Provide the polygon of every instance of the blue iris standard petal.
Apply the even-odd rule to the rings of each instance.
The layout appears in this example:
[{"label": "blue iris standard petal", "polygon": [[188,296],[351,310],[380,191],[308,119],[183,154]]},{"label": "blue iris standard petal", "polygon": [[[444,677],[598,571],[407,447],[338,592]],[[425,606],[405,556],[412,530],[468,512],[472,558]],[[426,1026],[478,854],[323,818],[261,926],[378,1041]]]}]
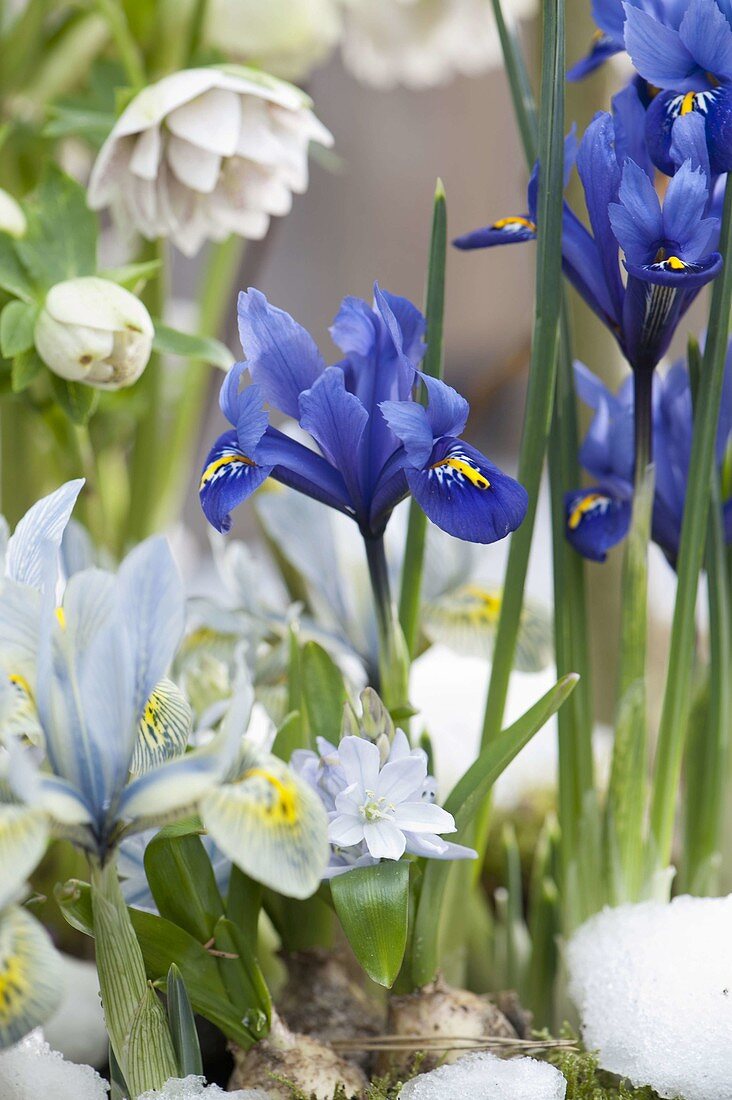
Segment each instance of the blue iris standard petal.
[{"label": "blue iris standard petal", "polygon": [[377,283],[374,288],[375,307],[379,310],[397,348],[410,362],[415,369],[423,359],[426,349],[424,338],[426,327],[426,320],[421,311],[405,298],[380,289]]},{"label": "blue iris standard petal", "polygon": [[203,510],[209,522],[220,532],[227,532],[231,526],[231,512],[260,486],[272,471],[272,467],[258,465],[241,450],[236,431],[229,430],[220,436],[209,453],[203,468],[199,486],[199,496]]},{"label": "blue iris standard petal", "polygon": [[626,20],[624,30],[625,46],[637,71],[646,80],[659,88],[680,87],[699,72],[699,68],[689,50],[682,40],[678,30],[666,25],[647,11],[626,3],[625,8]]},{"label": "blue iris standard petal", "polygon": [[404,470],[410,490],[425,513],[434,524],[455,537],[477,543],[490,543],[500,540],[517,528],[524,519],[528,505],[528,496],[524,487],[503,472],[472,446],[460,440],[447,438],[437,443],[426,467],[420,470],[410,467]]},{"label": "blue iris standard petal", "polygon": [[[432,452],[435,438],[428,419],[426,409],[418,402],[383,402],[380,406],[381,411],[392,432],[402,441],[406,457],[405,461],[416,467],[421,467],[426,464]],[[389,470],[386,475],[390,477],[394,470]]]},{"label": "blue iris standard petal", "polygon": [[629,159],[624,166],[618,194],[618,203],[611,202],[608,207],[608,214],[614,235],[629,261],[636,263],[644,263],[652,259],[665,235],[660,201],[651,181],[645,171]]},{"label": "blue iris standard petal", "polygon": [[577,490],[565,494],[566,537],[575,550],[590,560],[601,562],[606,560],[608,550],[627,536],[631,514],[631,503],[598,485],[589,489]]},{"label": "blue iris standard petal", "polygon": [[623,288],[618,261],[617,244],[609,219],[609,206],[617,200],[621,179],[621,171],[616,158],[612,117],[606,113],[599,113],[589,125],[581,142],[577,160],[577,167],[584,189],[587,208],[614,316],[620,318],[622,311]]},{"label": "blue iris standard petal", "polygon": [[702,75],[701,88],[707,86],[708,74],[713,74],[717,80],[732,78],[732,27],[716,3],[711,0],[691,0],[679,27],[679,37],[700,70]]},{"label": "blue iris standard petal", "polygon": [[327,368],[310,389],[300,395],[300,425],[312,436],[329,462],[341,473],[352,502],[363,521],[368,517],[364,497],[365,478],[363,440],[369,419],[368,413],[358,397],[346,390],[344,373],[338,366]]},{"label": "blue iris standard petal", "polygon": [[675,166],[679,169],[687,160],[693,168],[700,168],[709,181],[712,175],[709,160],[709,153],[706,140],[706,131],[704,119],[700,112],[691,111],[677,118],[672,128],[669,154]]},{"label": "blue iris standard petal", "polygon": [[694,260],[706,255],[717,232],[717,220],[705,217],[709,202],[709,188],[707,176],[700,167],[692,167],[691,160],[682,163],[667,186],[663,207],[663,227],[665,241],[679,243],[683,258],[689,257]]},{"label": "blue iris standard petal", "polygon": [[642,168],[651,179],[654,174],[654,167],[647,149],[645,133],[645,119],[647,106],[649,101],[642,98],[646,85],[644,81],[637,80],[628,82],[625,88],[611,98],[611,107],[615,137],[615,150],[618,163],[623,165],[627,159],[632,160]]},{"label": "blue iris standard petal", "polygon": [[308,332],[284,311],[271,305],[260,291],[251,288],[239,295],[238,306],[239,335],[253,380],[261,386],[266,401],[287,415],[297,418],[299,414],[298,398],[301,392],[309,388],[325,368],[325,363],[314,341]]}]

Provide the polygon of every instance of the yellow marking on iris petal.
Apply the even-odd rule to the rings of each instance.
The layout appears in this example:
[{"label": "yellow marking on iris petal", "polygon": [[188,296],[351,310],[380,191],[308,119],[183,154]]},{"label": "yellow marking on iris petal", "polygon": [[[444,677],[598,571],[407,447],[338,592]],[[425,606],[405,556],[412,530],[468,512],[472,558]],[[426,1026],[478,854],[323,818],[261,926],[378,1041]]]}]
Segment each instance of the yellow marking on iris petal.
[{"label": "yellow marking on iris petal", "polygon": [[476,468],[467,462],[461,459],[451,457],[434,464],[430,469],[436,469],[447,467],[454,469],[457,473],[461,474],[466,478],[479,490],[488,490],[491,486],[490,481]]},{"label": "yellow marking on iris petal", "polygon": [[274,799],[260,806],[259,811],[268,824],[280,824],[293,825],[297,819],[297,802],[296,791],[293,785],[282,781],[269,770],[260,766],[247,770],[242,777],[242,782],[252,778],[259,778],[265,780],[271,787],[275,795]]},{"label": "yellow marking on iris petal", "polygon": [[693,91],[685,94],[683,98],[680,110],[680,115],[683,116],[693,112],[695,105],[695,94]]},{"label": "yellow marking on iris petal", "polygon": [[154,690],[150,696],[145,706],[141,726],[146,741],[153,750],[161,747],[165,741],[165,725],[160,713],[160,709],[164,702]]},{"label": "yellow marking on iris petal", "polygon": [[674,270],[679,271],[685,270],[687,265],[678,257],[673,255],[669,256],[666,262],[669,267]]},{"label": "yellow marking on iris petal", "polygon": [[533,232],[536,232],[536,225],[529,219],[518,216],[509,216],[498,220],[490,227],[493,229],[502,229],[514,225],[519,225],[529,229]]},{"label": "yellow marking on iris petal", "polygon": [[602,502],[608,500],[603,494],[595,493],[590,493],[579,502],[571,512],[568,523],[570,530],[575,530],[580,524],[585,515],[590,512]]},{"label": "yellow marking on iris petal", "polygon": [[199,488],[201,489],[212,479],[219,469],[227,465],[237,463],[241,463],[251,466],[256,465],[253,461],[243,454],[238,453],[234,454],[228,454],[216,459],[207,466],[202,475]]},{"label": "yellow marking on iris petal", "polygon": [[22,674],[16,673],[11,673],[8,678],[10,683],[20,688],[27,697],[32,698],[32,693],[30,685],[27,679]]},{"label": "yellow marking on iris petal", "polygon": [[0,961],[0,1021],[6,1022],[14,1017],[16,1013],[18,1000],[24,998],[29,990],[28,979],[23,966],[24,961],[22,957],[16,954],[7,956]]},{"label": "yellow marking on iris petal", "polygon": [[464,592],[482,605],[478,611],[471,613],[477,617],[484,613],[491,622],[498,616],[501,606],[501,597],[495,594],[489,592],[476,585],[467,585]]},{"label": "yellow marking on iris petal", "polygon": [[61,629],[66,629],[66,618],[64,608],[60,606],[55,609],[55,613],[56,617]]}]

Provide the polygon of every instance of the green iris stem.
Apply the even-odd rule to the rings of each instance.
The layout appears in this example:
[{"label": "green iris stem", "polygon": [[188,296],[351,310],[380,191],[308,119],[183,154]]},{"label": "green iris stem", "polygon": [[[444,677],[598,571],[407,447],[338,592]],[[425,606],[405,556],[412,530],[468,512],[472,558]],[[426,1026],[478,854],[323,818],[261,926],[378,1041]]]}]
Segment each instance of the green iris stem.
[{"label": "green iris stem", "polygon": [[[137,542],[149,535],[155,529],[153,516],[161,491],[159,476],[160,464],[165,451],[161,444],[163,404],[163,363],[159,354],[154,351],[138,384],[138,392],[144,400],[144,410],[137,425],[131,459],[130,501],[126,537],[129,542]],[[159,240],[148,248],[146,259],[159,259],[160,273],[146,285],[143,297],[145,304],[153,317],[163,318],[166,298],[167,254],[166,242]]]},{"label": "green iris stem", "polygon": [[[91,863],[91,893],[96,959],[104,1016],[114,1055],[124,1075],[132,1099],[147,1091],[160,1089],[168,1078],[178,1075],[172,1040],[161,1006],[148,983],[143,958],[119,884],[115,858],[102,865],[95,861]],[[157,1040],[147,1043],[135,1041],[146,1035]]]},{"label": "green iris stem", "polygon": [[[156,516],[160,523],[167,523],[177,514],[184,494],[190,485],[198,427],[201,418],[213,368],[197,359],[186,364],[179,398],[169,433],[161,450],[157,477],[158,497]],[[241,268],[246,242],[238,236],[232,236],[222,243],[212,246],[202,279],[198,330],[201,335],[218,336],[228,311],[232,308],[232,286]]]},{"label": "green iris stem", "polygon": [[139,91],[145,87],[147,80],[142,53],[130,29],[123,6],[118,0],[96,0],[96,6],[107,22],[109,27],[129,84],[135,91]]},{"label": "green iris stem", "polygon": [[544,5],[541,117],[539,129],[541,170],[539,180],[536,306],[531,360],[523,431],[519,459],[518,478],[528,492],[528,509],[523,524],[512,534],[483,725],[482,742],[483,747],[498,735],[502,725],[509,680],[513,667],[542,472],[550,431],[554,400],[562,293],[561,252],[563,187],[564,75],[564,0],[553,0]]},{"label": "green iris stem", "polygon": [[[442,181],[438,179],[434,200],[425,307],[427,349],[422,366],[423,373],[440,379],[443,374],[443,334],[447,229],[446,197]],[[419,636],[420,614],[420,601],[427,526],[426,515],[413,498],[410,504],[399,607],[399,619],[411,659],[415,656]],[[425,392],[423,399],[425,404],[427,400]]]},{"label": "green iris stem", "polygon": [[408,662],[403,637],[397,630],[395,611],[392,600],[386,555],[383,535],[376,537],[364,535],[364,542],[374,602],[379,648],[379,681],[377,688],[387,708],[393,710],[404,706],[407,699]]},{"label": "green iris stem", "polygon": [[696,413],[677,568],[678,584],[671,635],[671,646],[659,733],[651,806],[652,858],[657,869],[664,869],[670,861],[685,735],[690,709],[696,624],[695,617],[698,583],[704,551],[714,463],[714,453],[728,342],[730,310],[732,303],[732,187],[727,185],[725,195],[720,247],[724,260],[722,271],[714,283]]},{"label": "green iris stem", "polygon": [[648,557],[654,495],[654,473],[652,463],[652,370],[635,370],[634,378],[635,479],[631,524],[626,544],[623,568],[617,710],[607,816],[611,852],[621,877],[614,885],[614,901],[637,900],[643,886],[643,834],[645,811],[648,735],[646,681]]},{"label": "green iris stem", "polygon": [[87,525],[96,545],[101,547],[109,544],[109,532],[100,481],[96,455],[88,426],[74,425],[73,429],[81,466],[86,483],[84,489],[83,499],[86,513]]},{"label": "green iris stem", "polygon": [[19,400],[6,396],[0,405],[0,446],[1,508],[2,512],[12,529],[32,502],[32,498],[28,484],[28,465],[25,459],[25,450],[28,439],[27,433],[24,429],[28,424]]}]

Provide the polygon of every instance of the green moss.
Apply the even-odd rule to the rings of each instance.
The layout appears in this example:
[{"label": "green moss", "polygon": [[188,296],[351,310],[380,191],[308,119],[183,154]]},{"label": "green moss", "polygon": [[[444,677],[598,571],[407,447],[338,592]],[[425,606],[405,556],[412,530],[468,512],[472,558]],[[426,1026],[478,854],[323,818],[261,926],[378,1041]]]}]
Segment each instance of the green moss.
[{"label": "green moss", "polygon": [[649,1087],[635,1088],[626,1081],[599,1069],[597,1056],[591,1052],[559,1050],[549,1055],[548,1060],[562,1072],[567,1080],[566,1100],[658,1100],[657,1094]]}]

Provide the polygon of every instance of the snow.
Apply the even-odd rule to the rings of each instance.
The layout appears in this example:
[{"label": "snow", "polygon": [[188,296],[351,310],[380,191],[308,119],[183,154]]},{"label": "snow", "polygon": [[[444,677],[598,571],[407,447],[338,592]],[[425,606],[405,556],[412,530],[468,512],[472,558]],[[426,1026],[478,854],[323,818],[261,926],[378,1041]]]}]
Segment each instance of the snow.
[{"label": "snow", "polygon": [[732,895],[725,898],[678,897],[668,904],[650,902],[607,909],[584,924],[572,937],[566,949],[570,993],[579,1009],[586,1046],[599,1052],[602,1067],[628,1078],[634,1085],[651,1085],[663,1098],[681,1096],[688,1100],[732,1100]]},{"label": "snow", "polygon": [[403,1086],[399,1095],[400,1100],[502,1100],[565,1100],[566,1080],[556,1068],[532,1058],[520,1057],[504,1060],[486,1052],[467,1054],[456,1062],[414,1078]]},{"label": "snow", "polygon": [[147,1092],[140,1096],[138,1100],[218,1100],[222,1098],[229,1100],[267,1100],[269,1094],[260,1090],[240,1090],[232,1092],[225,1092],[216,1085],[206,1085],[204,1077],[196,1076],[189,1076],[184,1079],[170,1078],[160,1090]]},{"label": "snow", "polygon": [[108,1086],[91,1066],[80,1066],[64,1060],[61,1054],[51,1049],[44,1039],[42,1031],[38,1030],[31,1033],[19,1043],[0,1053],[0,1097],[4,1100],[38,1100],[42,1097],[51,1100],[107,1100]]}]

